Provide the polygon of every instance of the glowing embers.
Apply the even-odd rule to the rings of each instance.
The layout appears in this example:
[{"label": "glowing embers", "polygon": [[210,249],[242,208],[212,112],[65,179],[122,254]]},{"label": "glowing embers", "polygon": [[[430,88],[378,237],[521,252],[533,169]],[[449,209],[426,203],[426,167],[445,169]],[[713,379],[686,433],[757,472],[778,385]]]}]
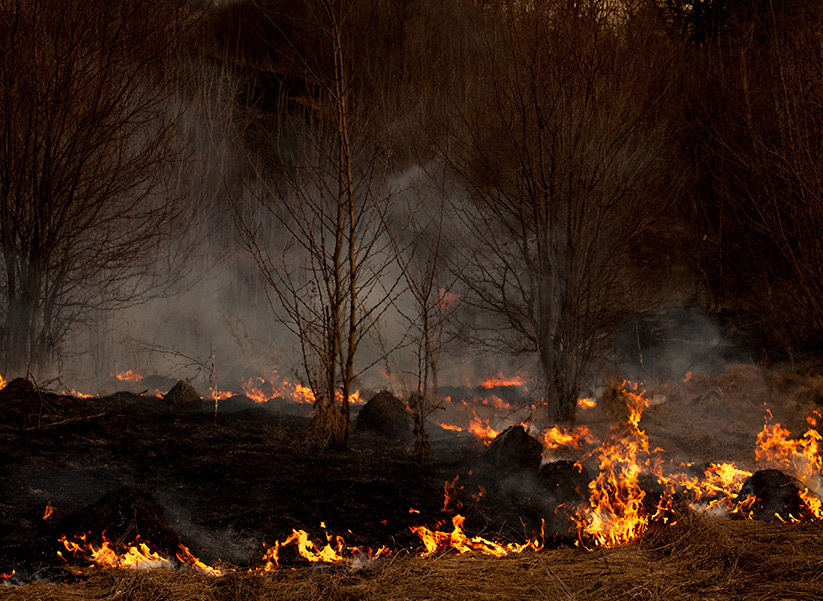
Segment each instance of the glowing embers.
[{"label": "glowing embers", "polygon": [[115,376],[118,380],[122,381],[133,382],[138,382],[142,380],[143,376],[136,371],[130,369],[123,372],[116,373]]},{"label": "glowing embers", "polygon": [[[172,568],[178,566],[173,560],[152,549],[149,544],[140,540],[139,536],[131,543],[126,544],[109,541],[103,532],[100,538],[101,542],[96,545],[89,540],[90,533],[86,533],[73,540],[68,540],[66,536],[61,536],[58,540],[72,556],[92,561],[95,565],[105,568],[149,569],[156,568]],[[191,554],[185,546],[180,544],[175,556],[180,566],[188,566],[206,574],[217,576],[223,575],[223,571],[205,564]],[[67,560],[62,551],[57,551],[60,557]]]},{"label": "glowing embers", "polygon": [[[293,529],[292,534],[282,541],[276,541],[274,545],[268,547],[263,557],[265,565],[261,570],[266,573],[280,567],[281,554],[285,548],[291,546],[295,549],[298,556],[310,562],[315,563],[337,564],[342,563],[354,563],[374,560],[391,553],[385,545],[376,551],[358,546],[348,546],[342,536],[334,536],[326,531],[326,543],[312,540],[307,532],[301,529]],[[325,530],[325,523],[321,523],[321,527]]]}]

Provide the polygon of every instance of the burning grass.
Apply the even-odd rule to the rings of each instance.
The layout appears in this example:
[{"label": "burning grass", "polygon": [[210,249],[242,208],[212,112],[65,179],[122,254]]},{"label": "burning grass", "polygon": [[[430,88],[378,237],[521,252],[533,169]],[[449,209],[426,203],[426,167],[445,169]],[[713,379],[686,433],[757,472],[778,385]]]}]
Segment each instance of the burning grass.
[{"label": "burning grass", "polygon": [[[319,454],[300,443],[303,426],[287,427],[283,419],[257,406],[233,416],[149,405],[138,395],[95,400],[108,410],[92,414],[93,421],[56,414],[46,428],[39,412],[35,428],[25,405],[14,405],[23,428],[0,430],[7,470],[34,500],[40,493],[29,480],[50,461],[68,454],[88,456],[95,466],[105,466],[106,481],[140,478],[139,487],[161,493],[163,506],[187,506],[206,528],[228,531],[240,527],[252,543],[237,560],[215,551],[205,560],[222,559],[215,569],[198,561],[170,530],[160,553],[136,540],[127,551],[158,570],[153,574],[124,574],[120,550],[106,561],[110,554],[105,542],[88,547],[80,532],[105,537],[105,528],[118,522],[122,544],[138,522],[116,518],[134,511],[162,517],[151,501],[94,504],[118,510],[98,524],[88,516],[108,515],[98,509],[72,519],[55,515],[73,501],[70,495],[33,509],[29,532],[45,532],[42,560],[32,557],[27,565],[54,560],[52,549],[59,533],[68,556],[46,576],[53,582],[73,573],[74,585],[34,583],[30,573],[9,583],[28,582],[19,587],[0,587],[0,595],[14,598],[17,590],[31,591],[21,598],[250,599],[609,598],[745,598],[754,590],[767,597],[773,589],[762,588],[765,573],[803,596],[810,582],[818,585],[823,571],[823,543],[808,541],[821,533],[820,520],[807,524],[756,524],[708,518],[696,512],[710,509],[744,518],[789,521],[819,518],[820,461],[815,416],[811,415],[806,433],[796,439],[769,415],[753,450],[757,460],[788,473],[748,472],[728,462],[683,469],[651,445],[640,419],[651,403],[641,390],[628,386],[620,392],[625,405],[623,420],[607,437],[580,426],[572,430],[553,429],[543,432],[544,447],[574,449],[580,460],[559,462],[564,469],[538,471],[541,445],[520,426],[511,427],[483,452],[486,434],[479,434],[470,458],[458,459],[450,446],[448,459],[427,475],[412,470],[405,449],[382,453],[369,437],[347,452]],[[93,405],[58,396],[45,398],[60,412],[87,410]],[[778,508],[762,503],[757,517],[750,510],[769,486],[780,491]],[[191,567],[220,578],[204,581]],[[13,546],[0,544],[0,550],[13,559]],[[575,541],[582,549],[556,548]],[[172,493],[167,483],[185,483]],[[147,535],[146,521],[135,532]],[[795,559],[770,557],[785,552]],[[26,532],[13,534],[24,544]],[[114,498],[140,498],[131,493]],[[30,408],[42,412],[42,402]]]},{"label": "burning grass", "polygon": [[435,599],[467,600],[544,599],[580,600],[639,599],[667,601],[671,599],[817,599],[823,586],[823,525],[819,522],[789,525],[712,519],[693,513],[682,514],[676,526],[661,530],[649,530],[639,543],[591,552],[566,548],[498,558],[448,555],[427,559],[401,554],[357,571],[339,568],[283,570],[265,575],[238,572],[216,579],[195,573],[166,570],[138,571],[89,569],[73,584],[39,582],[16,587],[0,587],[0,599],[11,601],[70,601],[86,599],[129,601],[227,601],[266,600],[335,601],[366,599],[373,601],[403,599],[413,601]]}]

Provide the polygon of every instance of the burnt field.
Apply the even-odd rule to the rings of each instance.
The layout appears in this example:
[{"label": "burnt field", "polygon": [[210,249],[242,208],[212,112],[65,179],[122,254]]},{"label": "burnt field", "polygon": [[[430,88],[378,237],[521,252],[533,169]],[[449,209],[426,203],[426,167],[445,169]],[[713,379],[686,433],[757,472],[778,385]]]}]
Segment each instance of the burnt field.
[{"label": "burnt field", "polygon": [[[816,381],[740,368],[714,378],[701,377],[650,393],[640,429],[620,431],[619,448],[631,454],[626,440],[670,447],[655,453],[674,465],[690,454],[695,475],[712,461],[733,461],[739,470],[782,467],[784,494],[748,485],[755,498],[743,512],[743,477],[709,498],[691,495],[680,480],[671,495],[652,479],[643,453],[634,458],[648,472],[640,477],[642,525],[616,548],[602,548],[565,507],[587,503],[587,485],[604,473],[597,460],[620,413],[604,399],[580,417],[587,436],[552,450],[516,427],[493,442],[432,424],[434,464],[422,469],[415,463],[410,438],[355,428],[347,451],[319,451],[307,441],[308,409],[283,400],[261,405],[242,397],[196,403],[125,393],[86,399],[40,390],[16,380],[0,391],[0,459],[4,476],[0,501],[0,570],[6,577],[0,595],[13,599],[405,599],[560,598],[564,599],[645,598],[819,598],[823,576],[823,526],[799,499],[800,475],[774,457],[769,463],[756,453],[755,440],[763,423],[763,403],[796,434],[817,404]],[[176,569],[140,570],[109,569],[79,546],[85,534],[93,552],[107,539],[117,554],[142,541],[159,559],[152,566]],[[304,530],[317,555],[327,543],[343,560],[311,561],[289,537]],[[439,537],[429,550],[417,528],[421,525]],[[631,477],[622,471],[626,490],[613,489],[613,502],[632,489]],[[482,539],[483,543],[456,540],[455,532]],[[574,458],[580,459],[581,471],[568,470]],[[722,407],[728,422],[718,423],[718,407]],[[180,544],[192,554],[181,558]],[[810,489],[815,475],[804,475]]]}]

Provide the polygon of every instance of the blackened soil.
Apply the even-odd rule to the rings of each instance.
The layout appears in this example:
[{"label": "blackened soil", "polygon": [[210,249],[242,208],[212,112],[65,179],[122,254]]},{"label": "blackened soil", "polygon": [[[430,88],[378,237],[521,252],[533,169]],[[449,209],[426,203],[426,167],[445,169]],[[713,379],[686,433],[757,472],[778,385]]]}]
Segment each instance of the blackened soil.
[{"label": "blackened soil", "polygon": [[[264,544],[284,539],[297,527],[322,541],[326,532],[344,536],[347,544],[419,551],[421,543],[408,527],[421,524],[451,529],[450,516],[458,511],[467,516],[466,533],[516,540],[540,530],[540,521],[552,517],[559,498],[546,507],[536,474],[521,474],[504,466],[503,472],[475,471],[481,451],[470,438],[446,437],[435,440],[435,463],[424,470],[417,467],[411,449],[376,438],[353,438],[347,450],[318,450],[307,437],[308,417],[235,402],[233,412],[217,411],[208,403],[193,411],[173,407],[158,398],[121,393],[103,398],[79,399],[19,387],[0,391],[0,572],[34,572],[60,565],[58,537],[78,535],[81,528],[103,514],[98,502],[113,491],[130,490],[110,498],[139,498],[148,515],[155,515],[153,501],[160,507],[169,526],[193,552],[207,562],[223,561],[239,565],[255,565],[263,555]],[[444,510],[444,483],[458,475],[463,479],[452,491],[460,498]],[[43,520],[47,503],[54,507],[53,515]]]}]

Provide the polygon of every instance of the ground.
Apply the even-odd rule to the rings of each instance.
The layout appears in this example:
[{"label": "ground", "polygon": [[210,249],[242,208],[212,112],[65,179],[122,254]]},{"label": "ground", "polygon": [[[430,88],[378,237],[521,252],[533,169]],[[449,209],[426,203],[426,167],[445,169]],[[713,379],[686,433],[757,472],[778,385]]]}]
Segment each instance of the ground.
[{"label": "ground", "polygon": [[[348,450],[319,451],[306,440],[306,414],[286,405],[260,407],[244,398],[224,402],[215,414],[212,405],[180,407],[156,398],[126,393],[87,399],[6,387],[0,394],[0,466],[4,475],[0,511],[0,572],[16,571],[15,586],[0,587],[0,597],[27,599],[117,598],[122,599],[358,599],[700,598],[818,598],[823,569],[823,529],[819,521],[803,524],[769,524],[709,518],[684,512],[676,526],[652,530],[637,542],[612,550],[583,551],[551,527],[556,500],[547,505],[536,480],[516,477],[516,470],[485,472],[479,458],[486,447],[464,434],[441,434],[435,441],[435,465],[418,469],[408,444],[355,435]],[[768,410],[798,435],[821,398],[816,377],[764,371],[754,366],[737,366],[714,378],[700,375],[646,392],[651,403],[642,420],[653,444],[664,448],[669,458],[701,462],[733,460],[750,469],[754,462],[754,440]],[[219,579],[185,571],[135,572],[86,568],[88,561],[58,558],[58,537],[88,520],[88,508],[112,491],[139,491],[159,507],[171,530],[201,559],[239,570]],[[506,542],[523,542],[545,519],[551,524],[545,550],[504,558],[448,555],[421,559],[422,543],[409,527],[420,524],[433,527],[458,509],[444,510],[444,484],[460,474],[467,533]],[[326,532],[344,536],[348,545],[391,548],[391,555],[355,571],[343,566],[318,568],[284,552],[282,568],[262,577],[245,571],[262,566],[266,544],[285,539],[296,528],[304,529],[319,541]],[[618,413],[604,403],[579,418],[603,437]],[[507,481],[480,499],[480,486]],[[47,504],[55,511],[43,520]]]}]

